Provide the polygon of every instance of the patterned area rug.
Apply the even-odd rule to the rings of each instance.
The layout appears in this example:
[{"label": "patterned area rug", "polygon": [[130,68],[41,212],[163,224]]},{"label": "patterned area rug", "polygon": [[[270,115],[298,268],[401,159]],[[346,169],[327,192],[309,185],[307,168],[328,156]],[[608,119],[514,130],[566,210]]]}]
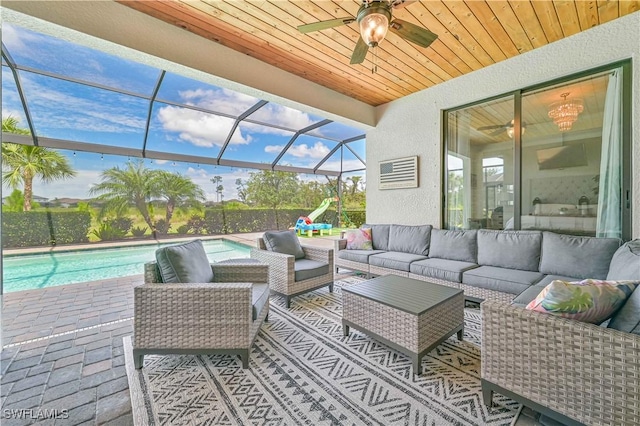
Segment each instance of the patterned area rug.
[{"label": "patterned area rug", "polygon": [[464,341],[459,342],[454,335],[422,359],[422,376],[414,377],[409,358],[353,329],[348,337],[343,337],[341,323],[341,287],[363,281],[355,276],[336,282],[334,294],[326,288],[293,299],[290,310],[285,309],[283,299],[272,296],[269,320],[262,328],[252,350],[249,369],[243,370],[237,357],[218,355],[211,356],[147,355],[142,371],[134,370],[130,336],[125,338],[125,353],[134,417],[139,425],[397,425],[510,425],[518,413],[520,404],[496,394],[493,408],[489,409],[482,403],[480,380],[480,314],[478,309],[466,309]]}]

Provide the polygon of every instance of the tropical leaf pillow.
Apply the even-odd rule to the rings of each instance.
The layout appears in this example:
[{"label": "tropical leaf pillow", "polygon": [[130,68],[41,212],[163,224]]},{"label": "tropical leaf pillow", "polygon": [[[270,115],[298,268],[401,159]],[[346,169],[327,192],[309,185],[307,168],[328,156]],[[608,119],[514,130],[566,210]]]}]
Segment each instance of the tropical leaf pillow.
[{"label": "tropical leaf pillow", "polygon": [[559,280],[554,280],[542,290],[538,296],[525,307],[530,310],[557,315],[562,317],[595,324],[599,324],[611,317],[622,305],[640,283],[640,281],[627,280],[623,281],[611,281],[591,279],[586,279],[581,281],[571,282]]},{"label": "tropical leaf pillow", "polygon": [[366,228],[364,229],[359,229],[355,230],[347,231],[346,236],[347,242],[346,249],[351,250],[373,250],[371,228]]}]

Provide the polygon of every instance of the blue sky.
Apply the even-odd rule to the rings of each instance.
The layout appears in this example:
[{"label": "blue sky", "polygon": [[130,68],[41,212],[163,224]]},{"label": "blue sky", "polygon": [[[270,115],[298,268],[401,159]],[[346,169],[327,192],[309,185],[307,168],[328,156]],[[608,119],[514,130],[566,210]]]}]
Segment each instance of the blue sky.
[{"label": "blue sky", "polygon": [[[145,97],[151,96],[161,70],[5,23],[2,27],[2,39],[14,61],[19,65],[33,68],[128,91],[134,95],[119,93],[20,70],[21,82],[37,134],[44,137],[140,149],[143,145],[149,102]],[[237,117],[261,100],[244,94],[174,74],[166,73],[152,110],[147,146],[147,150],[211,157],[217,157]],[[273,103],[269,103],[249,116],[249,121],[242,122],[231,138],[223,158],[270,164],[296,131],[323,120],[318,116]],[[278,163],[302,167],[315,167],[338,143],[331,139],[346,139],[365,133],[361,130],[335,122],[299,137]],[[67,154],[80,176],[73,181],[44,186],[36,182],[36,194],[49,197],[85,197],[88,183],[97,182],[100,170],[122,163],[127,159],[75,152]],[[147,164],[168,168],[190,176],[197,182],[206,181],[215,175],[223,175],[226,199],[235,198],[235,179],[249,177],[246,170],[188,164],[155,162]],[[27,124],[10,68],[2,66],[2,116],[15,116],[26,129]],[[345,148],[342,159],[345,169],[359,169],[365,166]],[[340,170],[340,150],[321,167],[325,170]],[[365,142],[361,140],[351,145],[361,158],[365,159]],[[170,104],[177,103],[220,113],[218,115]]]}]

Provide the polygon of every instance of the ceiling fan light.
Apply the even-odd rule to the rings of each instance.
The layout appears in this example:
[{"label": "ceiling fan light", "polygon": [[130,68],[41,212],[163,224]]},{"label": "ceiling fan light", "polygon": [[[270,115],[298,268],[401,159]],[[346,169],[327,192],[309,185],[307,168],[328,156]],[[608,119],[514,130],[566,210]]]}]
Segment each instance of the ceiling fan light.
[{"label": "ceiling fan light", "polygon": [[377,46],[386,36],[389,25],[389,18],[383,14],[377,13],[372,13],[365,16],[359,23],[361,36],[366,44],[371,47]]}]

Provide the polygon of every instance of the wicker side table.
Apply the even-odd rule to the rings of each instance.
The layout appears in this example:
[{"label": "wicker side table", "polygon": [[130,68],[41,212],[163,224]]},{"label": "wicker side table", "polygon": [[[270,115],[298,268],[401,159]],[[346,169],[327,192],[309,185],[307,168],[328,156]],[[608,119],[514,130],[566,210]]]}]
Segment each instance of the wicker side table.
[{"label": "wicker side table", "polygon": [[393,275],[388,275],[370,280],[342,289],[343,299],[343,316],[342,323],[344,336],[348,336],[350,326],[375,338],[385,344],[409,356],[412,360],[414,374],[420,375],[422,357],[456,332],[459,340],[462,340],[464,323],[464,294],[462,290],[436,284]]}]

